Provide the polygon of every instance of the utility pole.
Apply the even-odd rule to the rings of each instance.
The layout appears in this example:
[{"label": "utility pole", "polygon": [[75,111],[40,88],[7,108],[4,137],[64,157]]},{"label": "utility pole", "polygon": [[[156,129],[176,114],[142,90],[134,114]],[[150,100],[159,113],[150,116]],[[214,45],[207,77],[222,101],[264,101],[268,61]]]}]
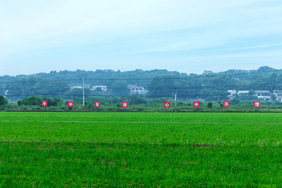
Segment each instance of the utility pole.
[{"label": "utility pole", "polygon": [[84,84],[84,76],[83,78],[83,108],[85,105],[85,97]]},{"label": "utility pole", "polygon": [[175,114],[176,112],[176,107],[177,95],[176,86],[175,88]]}]

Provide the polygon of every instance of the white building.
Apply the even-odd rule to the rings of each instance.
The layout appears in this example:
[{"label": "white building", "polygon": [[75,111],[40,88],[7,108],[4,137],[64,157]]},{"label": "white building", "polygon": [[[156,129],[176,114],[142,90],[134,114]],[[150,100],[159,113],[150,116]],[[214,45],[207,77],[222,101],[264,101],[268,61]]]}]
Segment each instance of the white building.
[{"label": "white building", "polygon": [[231,99],[229,100],[231,100],[236,97],[237,93],[237,91],[235,90],[228,90],[228,94],[230,95],[226,96]]},{"label": "white building", "polygon": [[246,90],[244,91],[239,91],[236,93],[240,96],[241,95],[245,95],[249,93],[250,92]]},{"label": "white building", "polygon": [[282,90],[274,90],[274,92],[273,92],[277,101],[282,102]]},{"label": "white building", "polygon": [[102,85],[94,85],[96,86],[92,86],[92,88],[90,90],[94,91],[98,89],[99,87],[100,89],[100,91],[104,93],[108,90],[107,87],[108,86]]},{"label": "white building", "polygon": [[262,101],[271,101],[271,92],[267,90],[256,90],[254,91],[255,93],[255,97],[256,95],[258,99]]},{"label": "white building", "polygon": [[76,89],[83,89],[83,87],[81,86],[73,86],[70,88],[71,90]]},{"label": "white building", "polygon": [[255,91],[255,95],[260,96],[271,96],[271,92],[267,90],[255,90],[254,93]]},{"label": "white building", "polygon": [[[272,93],[271,92],[267,90],[256,90],[253,92],[253,96],[257,97],[260,101],[272,101],[272,96],[271,98]],[[235,98],[237,96],[235,95],[241,96],[245,96],[249,94],[251,92],[247,90],[244,90],[236,92],[236,90],[228,90],[229,95],[227,96],[231,99]],[[282,102],[282,90],[277,90],[273,92],[273,93],[275,96],[276,100]]]},{"label": "white building", "polygon": [[148,93],[148,89],[147,91],[144,87],[135,85],[128,85],[128,87],[130,90],[130,94],[135,95],[144,95]]}]

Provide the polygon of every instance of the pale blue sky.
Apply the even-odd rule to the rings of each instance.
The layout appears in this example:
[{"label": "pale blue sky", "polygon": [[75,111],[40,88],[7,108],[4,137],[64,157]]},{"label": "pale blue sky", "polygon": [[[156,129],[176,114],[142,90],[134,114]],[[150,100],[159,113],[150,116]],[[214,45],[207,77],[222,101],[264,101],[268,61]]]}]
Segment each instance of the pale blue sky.
[{"label": "pale blue sky", "polygon": [[30,74],[40,72],[48,72],[54,70],[73,70],[80,69],[91,70],[102,69],[127,70],[142,69],[146,70],[153,69],[166,69],[189,73],[202,73],[205,69],[217,72],[229,69],[255,69],[264,65],[282,69],[282,0],[238,0],[234,1],[220,0],[135,0],[50,0],[46,1],[32,0],[0,0],[0,75]]}]

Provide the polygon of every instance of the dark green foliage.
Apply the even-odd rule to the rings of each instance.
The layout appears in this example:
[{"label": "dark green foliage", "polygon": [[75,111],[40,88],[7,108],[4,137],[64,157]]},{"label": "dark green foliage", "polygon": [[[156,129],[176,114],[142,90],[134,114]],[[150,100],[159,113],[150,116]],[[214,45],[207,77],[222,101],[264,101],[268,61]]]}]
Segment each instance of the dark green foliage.
[{"label": "dark green foliage", "polygon": [[32,96],[34,97],[30,97],[25,99],[21,101],[18,101],[18,106],[26,105],[29,106],[37,105],[40,106],[42,105],[42,101],[47,101],[49,107],[50,106],[60,106],[62,103],[62,99],[58,98],[59,97],[51,98],[43,98]]},{"label": "dark green foliage", "polygon": [[8,103],[7,99],[2,96],[0,96],[0,105],[4,105],[8,104]]},{"label": "dark green foliage", "polygon": [[[83,94],[83,90],[81,89],[72,89],[74,90],[70,90],[63,95],[61,96],[64,98],[72,99],[75,98],[82,98]],[[86,89],[84,90],[85,94],[84,92],[85,95],[85,98],[91,97],[91,93],[90,89]]]},{"label": "dark green foliage", "polygon": [[25,99],[21,101],[18,101],[18,104],[19,106],[24,105],[41,105],[42,103],[42,99],[39,97],[32,96],[34,97],[30,97]]},{"label": "dark green foliage", "polygon": [[112,94],[112,95],[117,96],[128,96],[129,94],[129,89],[127,83],[124,81],[114,81],[111,86]]},{"label": "dark green foliage", "polygon": [[[82,90],[80,89],[70,91],[70,86],[82,86],[82,78],[85,77],[85,84],[90,86],[97,85],[104,85],[108,87],[108,91],[104,93],[98,90],[92,91],[85,89],[85,94],[86,98],[91,97],[128,96],[129,92],[128,87],[129,84],[136,84],[144,87],[149,90],[149,94],[145,97],[157,98],[162,97],[174,97],[176,87],[177,91],[177,97],[180,99],[190,100],[191,99],[202,99],[212,101],[226,100],[228,95],[227,90],[233,89],[236,90],[269,90],[271,93],[274,90],[282,90],[282,71],[268,67],[261,67],[260,69],[251,71],[233,70],[217,73],[206,71],[202,74],[188,74],[164,70],[155,70],[147,71],[139,70],[122,72],[120,71],[107,70],[85,71],[80,70],[74,71],[61,71],[59,72],[53,71],[49,73],[42,73],[28,76],[24,75],[14,76],[4,76],[0,77],[0,95],[4,95],[5,91],[8,90],[7,100],[17,101],[31,96],[44,97],[50,98],[59,97],[65,100],[68,100],[82,97]],[[253,91],[248,95],[244,96],[240,96],[241,100],[254,100]]]},{"label": "dark green foliage", "polygon": [[167,97],[173,97],[175,92],[175,86],[176,88],[175,81],[176,78],[171,76],[165,76],[163,77],[157,77],[153,78],[153,79],[150,83],[148,87],[149,91],[150,91],[149,96],[154,98]]},{"label": "dark green foliage", "polygon": [[129,104],[138,105],[143,104],[147,104],[147,100],[143,97],[139,96],[130,96],[128,99]]},{"label": "dark green foliage", "polygon": [[61,98],[55,97],[56,98],[51,99],[53,98],[46,98],[48,99],[44,98],[41,100],[47,100],[48,104],[48,106],[59,106],[63,103]]},{"label": "dark green foliage", "polygon": [[49,97],[54,98],[52,97],[63,96],[68,90],[69,92],[69,87],[65,81],[55,81],[45,80],[33,77],[28,78],[20,79],[7,85],[6,89],[9,90],[7,97],[11,98],[12,99],[22,99],[26,98],[30,96],[45,97]]},{"label": "dark green foliage", "polygon": [[207,105],[208,108],[212,108],[213,107],[213,103],[211,102],[210,101]]},{"label": "dark green foliage", "polygon": [[240,99],[239,98],[235,98],[230,101],[230,105],[236,105],[240,103]]},{"label": "dark green foliage", "polygon": [[[1,111],[64,111],[68,111],[67,105],[68,101],[74,101],[74,106],[73,111],[100,111],[107,112],[120,111],[121,103],[124,101],[130,102],[127,111],[134,112],[170,112],[174,111],[174,98],[149,98],[138,96],[132,95],[134,96],[120,97],[94,97],[86,98],[85,102],[85,106],[82,105],[82,98],[79,98],[63,100],[57,97],[55,98],[45,98],[33,97],[27,98],[23,100],[18,101],[18,105],[11,103],[8,105],[1,106]],[[230,101],[230,108],[223,108],[223,101],[214,102],[208,101],[202,101],[199,109],[194,109],[192,105],[193,100],[177,100],[176,108],[177,112],[214,112],[218,111],[223,112],[251,112],[255,111],[260,112],[282,112],[282,103],[277,101],[275,102],[261,102],[261,108],[260,110],[253,108],[253,101],[243,100],[241,102],[239,98],[235,98]],[[98,100],[101,104],[101,109],[94,108],[94,102]],[[171,109],[164,109],[164,102],[171,102]],[[48,101],[48,107],[46,108],[41,107],[43,101]]]},{"label": "dark green foliage", "polygon": [[218,104],[222,109],[223,107],[223,102],[220,102],[219,100]]}]

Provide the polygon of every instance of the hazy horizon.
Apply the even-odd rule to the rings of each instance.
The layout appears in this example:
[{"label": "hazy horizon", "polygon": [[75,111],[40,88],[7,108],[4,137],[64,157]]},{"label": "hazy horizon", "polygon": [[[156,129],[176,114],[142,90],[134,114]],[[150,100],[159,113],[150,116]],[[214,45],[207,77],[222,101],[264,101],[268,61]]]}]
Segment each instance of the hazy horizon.
[{"label": "hazy horizon", "polygon": [[253,70],[263,66],[268,66],[278,69],[282,69],[282,2],[277,0],[242,0],[229,2],[222,0],[209,1],[201,0],[193,0],[189,1],[183,0],[147,0],[135,2],[128,0],[115,1],[111,0],[105,2],[85,0],[81,1],[69,0],[41,2],[33,0],[29,0],[22,2],[0,1],[0,76],[9,75],[34,74],[44,72],[68,70],[73,71],[78,69],[87,70],[108,69],[126,71],[138,69],[148,70],[159,69],[164,69],[186,73],[195,73],[200,74],[205,70],[219,72],[231,69]]},{"label": "hazy horizon", "polygon": [[[67,71],[74,72],[79,70],[84,71],[92,71],[94,72],[100,70],[104,71],[107,70],[111,70],[117,72],[119,71],[124,72],[136,71],[137,70],[146,71],[161,70],[165,70],[171,72],[176,70],[159,69],[146,69],[148,70],[142,69],[127,70],[123,71],[121,70],[105,69],[87,70],[81,69],[77,69],[75,70],[53,70],[46,72],[40,72],[28,74],[24,74],[8,75],[0,75],[1,76],[17,76],[24,75],[28,76],[38,74],[48,74],[54,71],[56,72]],[[227,71],[232,70],[249,71],[257,70],[261,67],[259,67],[255,69],[229,69],[216,72],[214,72],[212,71],[214,73],[218,73]],[[204,70],[203,72],[199,73],[192,72],[188,72],[176,71],[177,72],[187,74],[203,74],[204,72],[205,71],[210,71],[212,70]],[[282,70],[274,67],[268,67],[278,70]],[[264,67],[266,66],[261,66]]]}]

